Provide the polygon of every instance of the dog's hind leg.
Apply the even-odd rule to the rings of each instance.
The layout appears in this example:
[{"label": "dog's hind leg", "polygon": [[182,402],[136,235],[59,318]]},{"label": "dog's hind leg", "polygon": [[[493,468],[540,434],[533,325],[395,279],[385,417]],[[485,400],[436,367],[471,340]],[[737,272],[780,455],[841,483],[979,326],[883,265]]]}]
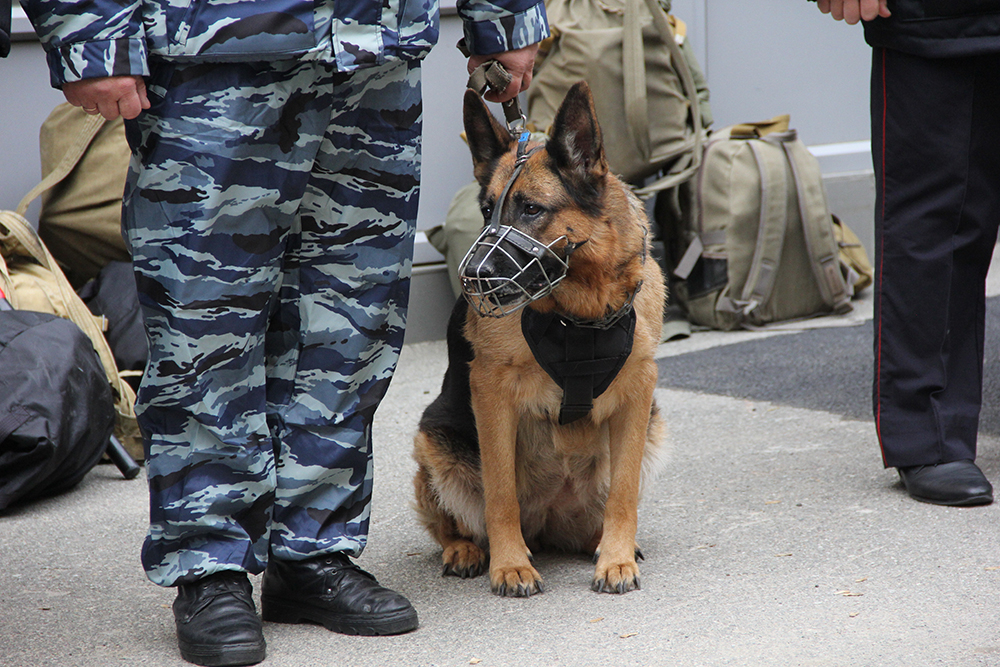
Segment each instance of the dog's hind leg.
[{"label": "dog's hind leg", "polygon": [[443,547],[442,560],[443,566],[442,575],[446,576],[450,575],[466,578],[476,577],[486,571],[487,563],[487,553],[471,540],[462,535],[456,519],[441,506],[433,489],[427,469],[420,465],[414,479],[416,495],[416,508],[422,523],[431,535]]},{"label": "dog's hind leg", "polygon": [[483,550],[471,541],[456,536],[450,544],[444,546],[442,557],[443,564],[442,575],[446,576],[451,575],[466,578],[476,577],[486,571],[487,565],[487,555]]}]

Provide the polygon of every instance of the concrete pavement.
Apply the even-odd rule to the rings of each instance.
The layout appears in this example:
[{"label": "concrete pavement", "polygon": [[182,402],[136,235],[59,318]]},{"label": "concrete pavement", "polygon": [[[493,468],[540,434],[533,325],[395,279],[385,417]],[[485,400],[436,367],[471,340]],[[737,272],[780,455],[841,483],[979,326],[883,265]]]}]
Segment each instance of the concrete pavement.
[{"label": "concrete pavement", "polygon": [[[1000,665],[1000,547],[997,528],[1000,506],[958,509],[919,504],[907,498],[894,471],[883,470],[871,422],[781,404],[661,388],[656,395],[670,429],[672,464],[649,488],[640,510],[639,540],[645,554],[641,590],[619,597],[588,590],[592,567],[587,558],[544,554],[536,558],[547,592],[529,599],[501,599],[489,593],[488,579],[441,578],[439,549],[417,524],[412,508],[412,438],[421,410],[436,395],[445,366],[444,344],[433,342],[405,346],[396,377],[377,417],[375,436],[376,477],[370,543],[360,562],[385,584],[407,595],[419,611],[421,628],[403,637],[347,638],[313,626],[265,625],[269,667],[516,666],[855,666]],[[143,478],[125,482],[111,465],[100,465],[71,493],[25,506],[0,519],[0,665],[14,667],[180,666],[170,608],[174,593],[148,584],[137,560],[147,518]],[[769,334],[706,332],[660,348],[666,356]],[[1000,482],[1000,440],[984,435],[978,462],[994,483]]]}]

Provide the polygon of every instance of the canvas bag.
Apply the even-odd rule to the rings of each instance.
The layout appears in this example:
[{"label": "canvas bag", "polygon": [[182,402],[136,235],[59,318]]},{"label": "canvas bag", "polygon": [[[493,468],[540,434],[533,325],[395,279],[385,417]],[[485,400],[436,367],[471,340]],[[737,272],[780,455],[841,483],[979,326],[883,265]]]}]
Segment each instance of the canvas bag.
[{"label": "canvas bag", "polygon": [[643,198],[689,179],[697,172],[701,156],[702,121],[697,87],[687,60],[675,38],[675,25],[683,25],[665,12],[657,0],[551,0],[545,5],[553,38],[543,49],[527,93],[528,125],[541,132],[547,132],[567,91],[580,80],[586,80],[592,91],[611,170],[633,185],[641,185],[645,178],[664,172],[656,181],[635,190]]},{"label": "canvas bag", "polygon": [[842,269],[845,279],[856,295],[873,283],[874,277],[874,269],[862,243],[855,233],[835,215],[831,215],[838,246]]},{"label": "canvas bag", "polygon": [[707,144],[696,186],[696,207],[690,245],[673,273],[683,280],[677,287],[692,323],[718,329],[752,328],[776,322],[810,317],[821,314],[850,312],[852,293],[842,274],[840,255],[818,163],[788,124],[788,115],[766,121],[737,125],[713,133]]},{"label": "canvas bag", "polygon": [[478,198],[480,187],[478,183],[474,181],[458,189],[449,205],[444,224],[427,230],[426,235],[429,243],[445,257],[452,291],[456,298],[462,295],[458,269],[465,255],[480,235],[484,221]]},{"label": "canvas bag", "polygon": [[130,261],[121,232],[122,197],[131,153],[126,141],[122,118],[107,122],[100,116],[91,116],[78,107],[63,102],[55,107],[42,125],[40,132],[40,156],[43,176],[53,172],[69,152],[74,150],[79,137],[93,131],[96,125],[96,133],[77,163],[65,177],[41,194],[38,230],[42,240],[59,263],[71,284],[77,289],[94,277],[111,261]]},{"label": "canvas bag", "polygon": [[59,165],[25,196],[14,211],[0,211],[0,288],[6,295],[12,307],[16,309],[50,313],[71,320],[90,338],[101,361],[114,395],[117,415],[114,434],[135,460],[144,458],[141,439],[134,410],[135,393],[119,372],[104,332],[104,319],[94,316],[72,287],[56,261],[24,215],[33,200],[59,182],[72,171],[104,124],[104,118],[89,116],[91,121],[85,124]]}]

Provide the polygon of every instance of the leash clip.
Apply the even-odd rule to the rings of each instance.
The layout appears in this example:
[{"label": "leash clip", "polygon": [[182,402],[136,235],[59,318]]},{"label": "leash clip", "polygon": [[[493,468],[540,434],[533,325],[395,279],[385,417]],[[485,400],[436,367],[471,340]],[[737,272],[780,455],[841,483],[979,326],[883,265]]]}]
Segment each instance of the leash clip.
[{"label": "leash clip", "polygon": [[[521,111],[518,97],[515,97],[501,105],[504,110],[507,128],[513,136],[522,136],[529,134],[526,128],[527,123],[525,115]],[[513,109],[508,109],[509,105]]]}]

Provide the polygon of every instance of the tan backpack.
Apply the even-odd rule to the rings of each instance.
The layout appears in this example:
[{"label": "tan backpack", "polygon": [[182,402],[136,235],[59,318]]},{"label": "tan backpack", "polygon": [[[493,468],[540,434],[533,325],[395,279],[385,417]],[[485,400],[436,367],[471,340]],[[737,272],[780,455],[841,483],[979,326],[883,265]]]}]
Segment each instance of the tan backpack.
[{"label": "tan backpack", "polygon": [[611,170],[633,185],[642,186],[644,180],[658,174],[658,180],[635,191],[645,197],[683,182],[697,173],[701,155],[703,118],[698,85],[689,62],[694,54],[685,55],[677,41],[683,41],[684,23],[665,12],[658,0],[549,0],[545,5],[553,37],[543,43],[527,98],[529,127],[546,133],[567,91],[580,80],[586,80],[594,93],[595,105]]},{"label": "tan backpack", "polygon": [[40,155],[43,176],[54,171],[81,138],[96,128],[96,133],[77,163],[64,178],[42,193],[38,229],[42,240],[60,264],[71,284],[77,288],[96,276],[110,261],[130,261],[121,232],[122,194],[131,153],[126,142],[122,120],[106,121],[101,116],[93,117],[66,102],[54,108],[42,125],[40,132]]},{"label": "tan backpack", "polygon": [[680,301],[686,306],[690,322],[717,329],[751,328],[781,321],[805,318],[827,313],[845,313],[851,311],[852,286],[846,282],[833,222],[828,208],[819,164],[789,126],[788,115],[766,121],[736,125],[713,133],[707,143],[696,187],[696,207],[690,245],[673,273],[684,281],[678,285]]},{"label": "tan backpack", "polygon": [[103,333],[103,318],[95,317],[72,287],[58,264],[24,215],[32,201],[60,182],[72,172],[104,124],[104,118],[88,116],[89,122],[83,124],[59,163],[21,200],[15,211],[0,211],[0,287],[13,308],[54,314],[72,321],[90,338],[100,358],[114,395],[117,418],[114,433],[130,455],[137,460],[143,459],[142,443],[134,412],[135,392],[119,372],[109,345]]}]

